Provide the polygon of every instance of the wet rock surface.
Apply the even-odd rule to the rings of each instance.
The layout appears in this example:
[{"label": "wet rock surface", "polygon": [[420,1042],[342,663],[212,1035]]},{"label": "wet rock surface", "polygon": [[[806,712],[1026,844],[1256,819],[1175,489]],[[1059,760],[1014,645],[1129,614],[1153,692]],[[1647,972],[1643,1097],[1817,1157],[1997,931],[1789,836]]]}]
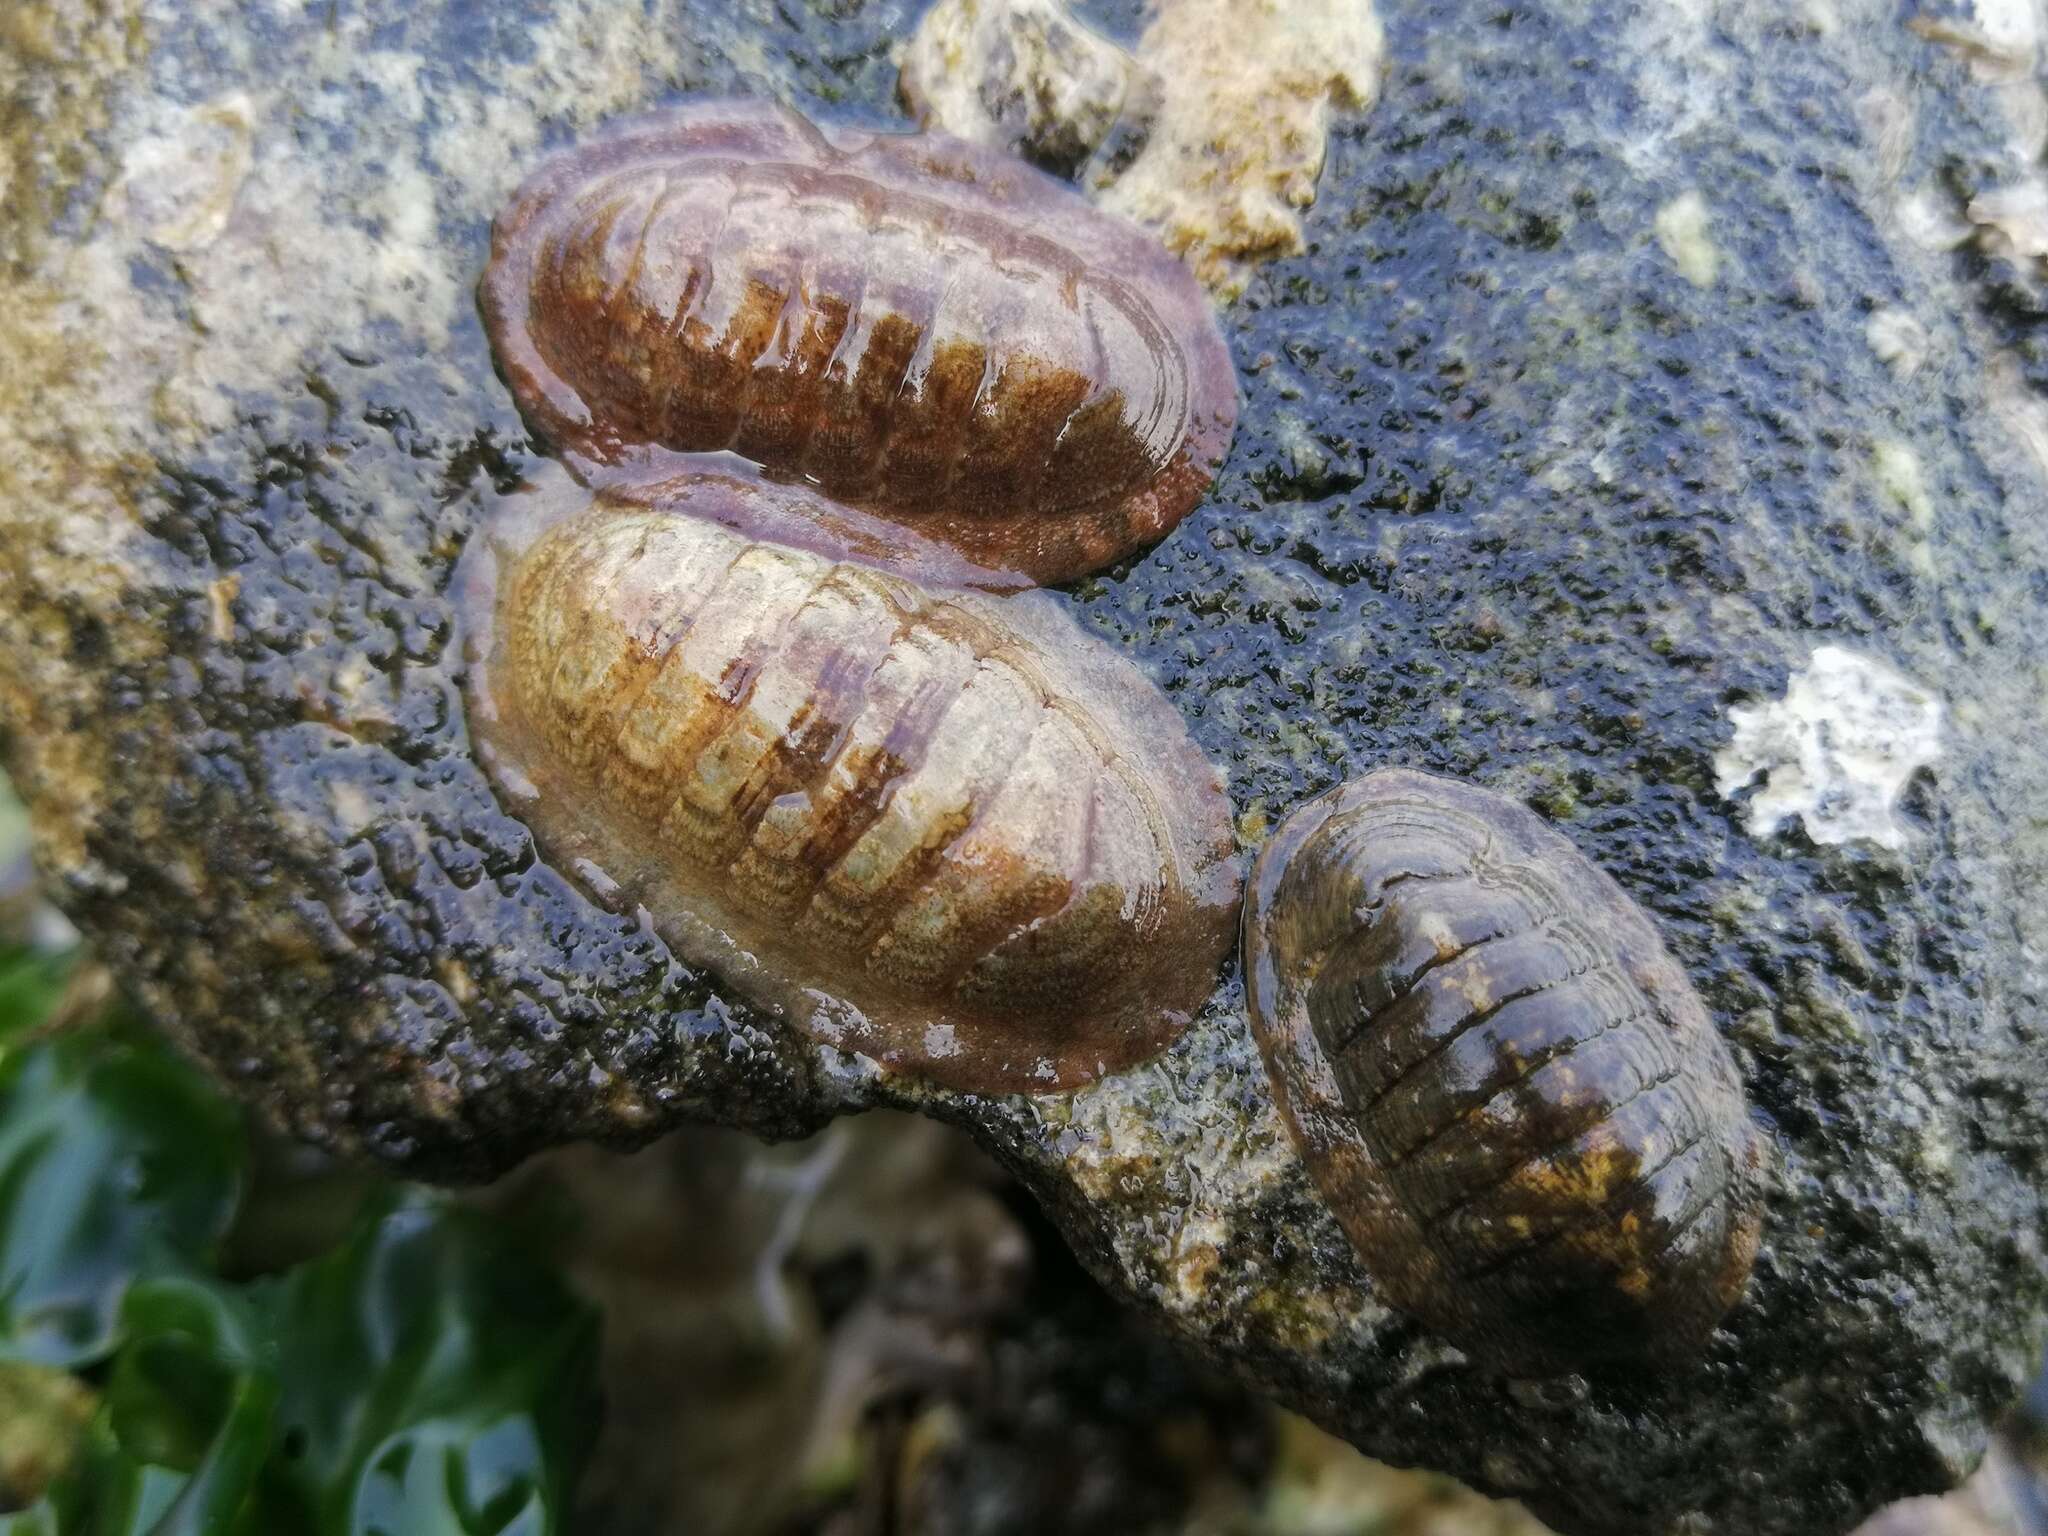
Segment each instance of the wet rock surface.
[{"label": "wet rock surface", "polygon": [[[923,1089],[802,1043],[677,963],[652,933],[541,860],[470,754],[447,577],[473,527],[541,463],[493,371],[471,298],[492,214],[536,155],[607,117],[693,92],[756,92],[870,126],[899,120],[892,52],[920,5],[281,8],[16,5],[0,21],[0,715],[50,891],[160,1019],[300,1136],[440,1178],[482,1177],[559,1140],[633,1143],[694,1117],[788,1137],[865,1106],[915,1107],[966,1127],[1037,1193],[1091,1272],[1190,1347],[1388,1460],[1430,1465],[1527,1503],[1563,1532],[1841,1530],[1881,1502],[1959,1480],[2037,1357],[2042,1281],[2041,901],[2048,771],[2037,735],[2048,671],[2039,280],[2027,243],[1969,221],[2031,174],[2035,42],[1941,6],[1907,27],[1891,7],[1382,6],[1388,77],[1369,115],[1339,118],[1299,253],[1261,267],[1222,315],[1245,395],[1236,446],[1212,496],[1158,549],[1064,594],[1077,620],[1160,682],[1228,778],[1245,846],[1306,795],[1383,763],[1466,776],[1532,804],[1650,911],[1736,1052],[1778,1157],[1756,1276],[1696,1370],[1541,1383],[1501,1381],[1384,1309],[1279,1126],[1232,976],[1165,1058],[1069,1096],[984,1100]],[[1817,814],[1759,832],[1743,787],[1715,787],[1737,712],[1785,700],[1821,645],[1843,646],[1941,701],[1940,753],[1905,782],[1888,847]],[[1122,2],[1083,15],[1129,46],[1142,18]]]}]

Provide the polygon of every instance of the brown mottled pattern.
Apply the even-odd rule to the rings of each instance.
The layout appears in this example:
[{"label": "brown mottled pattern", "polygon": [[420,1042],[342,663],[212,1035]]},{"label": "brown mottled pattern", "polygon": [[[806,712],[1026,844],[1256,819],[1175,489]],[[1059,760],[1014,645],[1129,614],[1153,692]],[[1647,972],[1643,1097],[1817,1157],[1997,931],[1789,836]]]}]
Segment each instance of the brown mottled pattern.
[{"label": "brown mottled pattern", "polygon": [[960,549],[979,564],[1046,582],[1077,577],[1161,536],[1200,498],[1235,421],[1235,378],[1201,289],[1152,239],[1007,156],[936,136],[827,134],[778,106],[743,101],[700,104],[615,130],[541,168],[499,221],[480,296],[496,354],[526,413],[590,484],[674,474],[674,455],[728,450]]},{"label": "brown mottled pattern", "polygon": [[[706,515],[723,493],[707,479],[678,507],[606,501],[546,528],[499,573],[486,742],[538,790],[525,814],[546,848],[591,858],[665,930],[681,915],[720,932],[777,993],[814,993],[834,1006],[792,1020],[892,1065],[973,1090],[1063,1087],[1152,1054],[1170,1040],[1213,985],[1235,892],[1225,799],[1168,705],[1136,671],[1108,656],[1068,657],[1089,644],[1045,598],[937,598],[883,571],[733,534]],[[1125,752],[1141,742],[1148,771],[1141,776]]]},{"label": "brown mottled pattern", "polygon": [[1390,1300],[1513,1369],[1555,1370],[1695,1349],[1741,1291],[1758,1239],[1757,1185],[1763,1147],[1749,1120],[1730,1054],[1648,920],[1620,889],[1524,807],[1478,788],[1411,772],[1382,770],[1309,804],[1289,819],[1257,862],[1244,924],[1254,1023],[1304,1154]]}]

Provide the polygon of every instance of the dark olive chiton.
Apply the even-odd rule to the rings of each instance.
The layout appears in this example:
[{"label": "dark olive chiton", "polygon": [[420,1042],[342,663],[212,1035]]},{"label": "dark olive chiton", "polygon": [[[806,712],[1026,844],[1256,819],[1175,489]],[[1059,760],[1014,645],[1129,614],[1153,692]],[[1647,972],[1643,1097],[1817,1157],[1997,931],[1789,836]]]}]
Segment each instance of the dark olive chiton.
[{"label": "dark olive chiton", "polygon": [[1209,993],[1232,934],[1238,878],[1221,779],[1192,745],[1177,711],[1138,670],[1083,633],[1047,593],[935,595],[887,569],[749,536],[767,517],[800,524],[805,488],[701,471],[648,496],[559,485],[500,512],[465,562],[463,603],[474,647],[471,723],[496,776],[552,861],[647,913],[680,953],[820,1039],[964,1091],[1048,1091],[1073,1086],[1162,1050]]},{"label": "dark olive chiton", "polygon": [[1410,771],[1382,770],[1343,786],[1292,813],[1255,861],[1242,923],[1252,1022],[1290,1128],[1315,1179],[1387,1300],[1507,1372],[1545,1374],[1684,1357],[1698,1349],[1743,1289],[1758,1245],[1764,1140],[1751,1122],[1731,1055],[1648,919],[1614,882],[1520,804],[1475,787]]},{"label": "dark olive chiton", "polygon": [[727,451],[959,550],[975,564],[1045,582],[1072,579],[1164,535],[1202,494],[1235,423],[1235,375],[1200,286],[1149,237],[1011,157],[941,136],[824,131],[777,105],[730,100],[678,109],[616,130],[549,162],[524,185],[498,223],[480,298],[497,359],[528,417],[589,484],[676,473],[675,455]]}]

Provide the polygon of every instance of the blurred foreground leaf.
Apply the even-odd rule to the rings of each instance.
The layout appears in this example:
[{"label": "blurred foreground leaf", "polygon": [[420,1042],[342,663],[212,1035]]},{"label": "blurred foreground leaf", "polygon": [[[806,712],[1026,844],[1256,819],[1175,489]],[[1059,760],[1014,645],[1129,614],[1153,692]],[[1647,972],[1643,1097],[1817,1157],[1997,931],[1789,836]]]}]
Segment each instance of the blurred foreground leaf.
[{"label": "blurred foreground leaf", "polygon": [[0,1516],[2,1536],[555,1536],[595,1424],[596,1316],[479,1215],[444,1199],[394,1189],[375,1199],[332,1251],[279,1275],[237,1284],[211,1268],[243,1186],[248,1145],[241,1116],[205,1080],[147,1034],[103,1024],[33,1039],[34,1010],[54,1005],[62,974],[35,984],[0,954],[0,1367],[79,1371],[61,1441],[46,1458],[54,1476],[32,1508]]},{"label": "blurred foreground leaf", "polygon": [[137,1273],[173,1262],[207,1262],[233,1214],[245,1155],[239,1115],[195,1072],[152,1042],[132,1042],[93,1028],[31,1046],[0,1049],[0,1358],[73,1366],[99,1359],[112,1347],[121,1299]]},{"label": "blurred foreground leaf", "polygon": [[480,1218],[445,1202],[418,1201],[371,1215],[336,1252],[277,1279],[238,1286],[194,1274],[137,1281],[120,1312],[121,1344],[80,1462],[35,1509],[0,1521],[0,1536],[432,1536],[550,1536],[559,1531],[595,1419],[596,1319],[550,1276],[507,1248]]},{"label": "blurred foreground leaf", "polygon": [[595,1420],[596,1319],[550,1277],[510,1251],[480,1217],[443,1203],[400,1207],[367,1224],[332,1256],[297,1270],[282,1289],[280,1316],[281,1365],[286,1394],[279,1414],[302,1451],[291,1465],[314,1518],[309,1528],[336,1533],[539,1533],[557,1529],[571,1487],[566,1470],[580,1460]]}]

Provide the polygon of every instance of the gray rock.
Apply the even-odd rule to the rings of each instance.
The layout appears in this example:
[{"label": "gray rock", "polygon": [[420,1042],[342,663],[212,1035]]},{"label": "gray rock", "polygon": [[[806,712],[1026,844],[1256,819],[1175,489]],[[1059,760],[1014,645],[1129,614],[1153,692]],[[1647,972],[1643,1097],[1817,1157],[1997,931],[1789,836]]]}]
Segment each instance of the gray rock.
[{"label": "gray rock", "polygon": [[[1094,1273],[1186,1344],[1378,1454],[1521,1497],[1566,1532],[1839,1531],[1881,1501],[1957,1482],[2037,1357],[2042,1306],[2043,976],[2048,383],[2032,170],[2044,116],[2024,14],[1932,14],[1905,28],[1891,5],[1387,4],[1385,92],[1334,138],[1301,253],[1260,269],[1223,316],[1245,388],[1244,424],[1213,499],[1158,550],[1069,594],[1079,621],[1154,674],[1228,773],[1246,843],[1309,792],[1384,762],[1467,776],[1530,801],[1650,909],[1736,1047],[1779,1156],[1757,1275],[1698,1371],[1619,1381],[1500,1382],[1384,1309],[1281,1132],[1230,976],[1195,1028],[1158,1063],[1065,1098],[991,1101],[926,1092],[808,1048],[711,987],[537,856],[468,753],[446,576],[469,531],[538,459],[492,370],[470,299],[491,214],[535,154],[608,116],[687,91],[756,91],[870,123],[894,117],[891,43],[916,20],[913,0],[774,5],[284,7],[18,0],[0,20],[0,570],[0,711],[51,891],[155,1014],[299,1135],[436,1178],[484,1176],[553,1141],[632,1143],[699,1116],[784,1137],[869,1105],[915,1107],[967,1127],[1036,1190]],[[1884,818],[1789,814],[1797,785],[1727,780],[1737,709],[1777,723],[1763,775],[1795,772],[1806,727],[1783,716],[1823,644],[1858,654],[1940,709],[1939,748]],[[1826,753],[1830,773],[1887,758],[1882,740]],[[1129,2],[1092,18],[1131,41]]]}]

